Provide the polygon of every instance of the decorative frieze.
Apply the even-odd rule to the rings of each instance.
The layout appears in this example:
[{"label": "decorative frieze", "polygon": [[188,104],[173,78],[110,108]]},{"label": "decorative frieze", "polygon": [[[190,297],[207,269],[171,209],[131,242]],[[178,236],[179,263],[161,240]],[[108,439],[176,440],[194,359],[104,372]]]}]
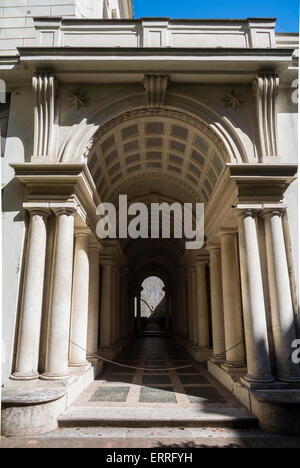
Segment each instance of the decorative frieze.
[{"label": "decorative frieze", "polygon": [[277,128],[276,113],[276,107],[279,85],[279,76],[272,74],[262,74],[257,76],[254,85],[254,90],[256,102],[256,111],[258,130],[259,158],[261,162],[267,157],[278,156]]},{"label": "decorative frieze", "polygon": [[146,101],[147,107],[152,108],[157,108],[164,107],[165,103],[166,92],[169,84],[169,77],[161,75],[145,75],[143,82],[144,87],[146,92]]},{"label": "decorative frieze", "polygon": [[34,97],[34,151],[33,155],[34,159],[50,159],[53,140],[54,123],[55,115],[55,80],[54,75],[47,73],[35,73],[32,81]]}]

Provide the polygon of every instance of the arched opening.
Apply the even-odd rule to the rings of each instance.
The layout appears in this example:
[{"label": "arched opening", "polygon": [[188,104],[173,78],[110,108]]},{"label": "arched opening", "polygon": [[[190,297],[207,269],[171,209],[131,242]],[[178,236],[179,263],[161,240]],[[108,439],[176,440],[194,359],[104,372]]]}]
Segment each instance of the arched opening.
[{"label": "arched opening", "polygon": [[161,336],[164,334],[169,332],[170,328],[170,311],[168,307],[169,305],[167,299],[167,293],[164,282],[158,276],[150,276],[144,280],[142,284],[141,299],[141,329],[144,336]]}]

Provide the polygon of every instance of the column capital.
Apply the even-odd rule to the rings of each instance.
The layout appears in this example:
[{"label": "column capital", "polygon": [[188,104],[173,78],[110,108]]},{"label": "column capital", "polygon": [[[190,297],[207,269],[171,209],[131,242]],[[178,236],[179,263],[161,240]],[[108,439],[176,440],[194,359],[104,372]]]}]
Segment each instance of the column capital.
[{"label": "column capital", "polygon": [[221,228],[220,231],[220,236],[221,238],[227,236],[233,236],[237,234],[237,228],[233,228],[234,227],[230,228]]},{"label": "column capital", "polygon": [[51,206],[51,208],[55,215],[58,217],[62,215],[75,216],[77,211],[76,207],[74,206],[54,206],[56,207]]},{"label": "column capital", "polygon": [[266,209],[261,212],[260,215],[263,219],[268,219],[274,216],[282,217],[284,213],[285,209],[286,208],[274,208],[272,209]]},{"label": "column capital", "polygon": [[93,235],[90,229],[86,227],[84,228],[76,228],[75,231],[74,236],[75,234],[75,238],[81,238],[79,237],[86,238],[92,238],[92,234]]},{"label": "column capital", "polygon": [[209,264],[209,260],[207,259],[204,259],[200,260],[196,260],[194,264],[194,267],[196,271],[201,268],[204,269]]},{"label": "column capital", "polygon": [[30,217],[31,217],[35,215],[39,215],[46,218],[50,215],[51,211],[49,207],[48,203],[39,203],[35,204],[27,203],[23,203],[23,208],[29,213]]},{"label": "column capital", "polygon": [[215,242],[211,242],[207,244],[206,248],[209,252],[217,250],[221,250],[221,243]]},{"label": "column capital", "polygon": [[259,212],[259,210],[258,209],[250,208],[238,208],[237,210],[236,208],[236,213],[239,220],[241,220],[247,217],[250,217],[255,218],[258,216]]}]

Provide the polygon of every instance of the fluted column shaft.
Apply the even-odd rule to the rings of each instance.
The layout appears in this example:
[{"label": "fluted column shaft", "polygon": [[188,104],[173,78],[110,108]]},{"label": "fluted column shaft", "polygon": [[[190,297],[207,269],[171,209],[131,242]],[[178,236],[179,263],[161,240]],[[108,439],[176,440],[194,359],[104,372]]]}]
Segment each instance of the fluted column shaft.
[{"label": "fluted column shaft", "polygon": [[210,279],[211,295],[212,328],[213,342],[213,361],[218,362],[223,362],[225,359],[225,338],[224,321],[223,298],[222,276],[221,255],[221,247],[211,247],[208,248],[210,256]]},{"label": "fluted column shaft", "polygon": [[293,363],[290,358],[292,349],[292,343],[296,338],[296,334],[289,276],[285,242],[284,237],[282,221],[282,216],[283,212],[280,210],[273,210],[263,215],[265,222],[265,230],[269,285],[271,308],[272,325],[275,348],[277,375],[278,379],[285,382],[300,382],[300,369],[298,365]]},{"label": "fluted column shaft", "polygon": [[250,382],[259,383],[273,382],[271,374],[267,328],[263,284],[262,279],[260,258],[257,234],[256,219],[256,212],[247,210],[240,213],[239,218],[239,242],[241,269],[242,296],[243,302],[244,324],[248,373],[245,379]]},{"label": "fluted column shaft", "polygon": [[69,343],[70,321],[72,290],[73,258],[74,232],[74,212],[72,209],[62,208],[55,211],[57,218],[57,224],[54,258],[52,292],[51,307],[50,311],[45,371],[42,378],[48,380],[60,380],[68,377],[68,365]]},{"label": "fluted column shaft", "polygon": [[91,245],[89,251],[89,269],[90,273],[89,288],[89,299],[88,326],[87,353],[87,357],[95,357],[97,353],[98,349],[99,323],[99,298],[100,276],[99,251],[99,245]]},{"label": "fluted column shaft", "polygon": [[112,319],[111,336],[111,340],[113,347],[117,342],[117,325],[118,327],[117,318],[117,276],[116,278],[117,272],[115,265],[112,269],[112,275],[111,296],[111,311]]},{"label": "fluted column shaft", "polygon": [[42,312],[44,281],[45,260],[46,254],[47,232],[46,224],[49,213],[45,210],[34,210],[30,210],[30,219],[25,273],[21,316],[20,323],[16,364],[15,371],[11,378],[15,380],[31,380],[39,377],[38,369],[41,317],[42,319]]},{"label": "fluted column shaft", "polygon": [[107,349],[111,348],[112,324],[112,304],[111,300],[112,296],[112,273],[113,263],[103,263],[102,274],[102,289],[101,300],[100,323],[100,349]]},{"label": "fluted column shaft", "polygon": [[202,262],[197,262],[195,266],[196,270],[196,287],[195,292],[197,308],[196,306],[197,317],[198,341],[198,348],[209,348],[209,343],[210,339],[209,334],[209,316],[208,309],[207,286],[206,272],[207,260]]},{"label": "fluted column shaft", "polygon": [[235,242],[236,233],[231,231],[230,232],[224,231],[221,236],[221,247],[222,269],[224,314],[225,332],[226,354],[226,367],[231,368],[240,368],[245,366],[244,338],[242,312],[240,291],[238,277],[238,273]]}]

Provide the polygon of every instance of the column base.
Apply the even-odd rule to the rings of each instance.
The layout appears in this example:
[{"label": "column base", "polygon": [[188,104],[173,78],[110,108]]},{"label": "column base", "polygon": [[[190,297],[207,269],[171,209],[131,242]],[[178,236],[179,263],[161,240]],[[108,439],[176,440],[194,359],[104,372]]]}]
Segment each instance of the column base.
[{"label": "column base", "polygon": [[40,376],[38,373],[32,374],[24,374],[16,372],[10,376],[10,380],[21,381],[25,381],[36,380],[40,378]]},{"label": "column base", "polygon": [[294,376],[296,377],[286,376],[276,376],[276,379],[281,382],[288,383],[300,383],[300,377]]},{"label": "column base", "polygon": [[246,363],[238,362],[230,362],[226,361],[222,364],[221,365],[222,369],[229,373],[241,373],[245,374],[247,372],[247,368],[245,364]]},{"label": "column base", "polygon": [[84,362],[73,363],[69,363],[69,367],[74,368],[83,368],[87,370],[91,365],[86,359]]},{"label": "column base", "polygon": [[213,355],[211,359],[210,360],[211,362],[220,364],[224,363],[226,358],[226,354],[224,353],[219,353],[221,354],[217,354]]},{"label": "column base", "polygon": [[40,375],[40,380],[49,381],[67,381],[70,379],[70,375],[67,371],[66,373],[57,374],[51,373],[44,373]]},{"label": "column base", "polygon": [[257,377],[248,375],[244,375],[240,380],[241,384],[248,388],[253,390],[258,389],[270,388],[270,384],[274,384],[275,380],[271,375],[267,376],[261,376]]}]

